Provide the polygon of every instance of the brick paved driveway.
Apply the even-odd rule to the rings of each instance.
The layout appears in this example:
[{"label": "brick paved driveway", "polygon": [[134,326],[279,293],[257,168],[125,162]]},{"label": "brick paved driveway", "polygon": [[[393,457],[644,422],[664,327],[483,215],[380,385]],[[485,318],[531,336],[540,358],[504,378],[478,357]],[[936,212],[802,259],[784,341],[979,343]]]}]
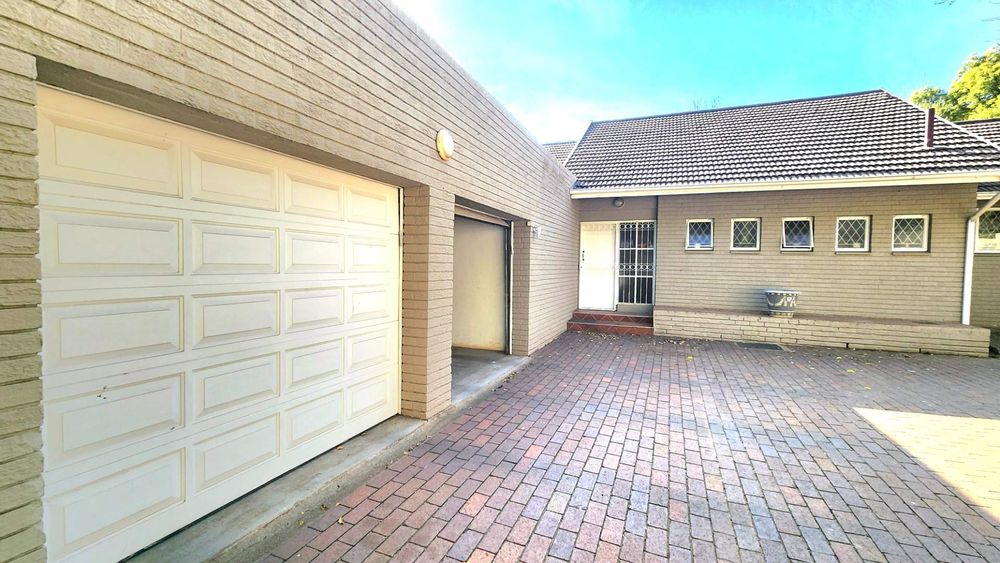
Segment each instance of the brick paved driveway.
[{"label": "brick paved driveway", "polygon": [[[987,505],[1000,489],[1000,461],[981,453],[1000,442],[1000,361],[809,348],[786,351],[753,350],[718,342],[674,342],[661,338],[567,334],[540,352],[515,379],[463,413],[456,421],[377,475],[274,550],[268,561],[457,560],[689,560],[1000,561],[1000,528]],[[905,450],[882,431],[905,440],[914,425],[920,427]]]}]

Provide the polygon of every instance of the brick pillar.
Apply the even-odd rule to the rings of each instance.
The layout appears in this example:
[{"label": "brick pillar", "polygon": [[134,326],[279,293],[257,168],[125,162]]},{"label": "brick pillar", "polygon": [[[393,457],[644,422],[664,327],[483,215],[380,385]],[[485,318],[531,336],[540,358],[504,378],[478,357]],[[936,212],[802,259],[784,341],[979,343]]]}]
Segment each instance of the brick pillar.
[{"label": "brick pillar", "polygon": [[530,259],[531,243],[530,228],[526,221],[514,221],[511,226],[512,248],[512,270],[511,305],[512,309],[511,322],[511,354],[525,356],[530,353],[529,324],[530,273]]},{"label": "brick pillar", "polygon": [[402,414],[426,420],[451,405],[451,345],[454,214],[454,195],[439,189],[426,187],[404,188],[403,200],[402,343]]},{"label": "brick pillar", "polygon": [[44,537],[41,527],[42,464],[40,424],[42,420],[41,397],[40,329],[41,323],[38,249],[38,215],[36,111],[35,60],[32,56],[0,46],[0,539],[0,561],[45,561]]}]

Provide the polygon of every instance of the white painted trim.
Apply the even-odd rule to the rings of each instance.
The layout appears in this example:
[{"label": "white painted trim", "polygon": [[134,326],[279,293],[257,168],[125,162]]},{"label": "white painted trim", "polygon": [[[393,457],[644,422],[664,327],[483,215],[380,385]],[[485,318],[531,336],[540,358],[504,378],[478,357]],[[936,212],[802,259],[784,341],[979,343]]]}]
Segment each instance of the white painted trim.
[{"label": "white painted trim", "polygon": [[[930,215],[926,214],[911,214],[907,215],[894,215],[890,232],[891,252],[927,252],[929,249]],[[895,243],[895,227],[897,219],[918,219],[924,219],[924,227],[922,235],[922,246],[919,248],[896,248]]]},{"label": "white painted trim", "polygon": [[613,197],[628,197],[717,193],[774,191],[820,189],[951,184],[975,184],[1000,181],[1000,169],[973,173],[928,174],[875,177],[870,176],[812,180],[730,183],[683,184],[671,186],[659,185],[651,185],[643,187],[596,188],[571,190],[571,198],[578,199]]},{"label": "white painted trim", "polygon": [[[730,251],[735,252],[759,252],[761,240],[761,224],[762,222],[760,217],[740,217],[740,218],[731,218],[730,239]],[[734,230],[736,221],[744,222],[753,221],[756,223],[756,228],[755,247],[734,247],[735,234]]]},{"label": "white painted trim", "polygon": [[995,196],[996,196],[999,192],[977,192],[977,200],[985,201],[989,200]]},{"label": "white painted trim", "polygon": [[[834,244],[835,252],[847,253],[856,252],[858,253],[870,251],[871,225],[871,216],[843,216],[836,218],[834,236],[835,239]],[[852,248],[854,247],[842,248],[839,245],[839,226],[841,221],[851,221],[854,220],[865,220],[865,238],[863,248]]]},{"label": "white painted trim", "polygon": [[[781,251],[785,252],[789,251],[798,252],[812,251],[815,247],[815,240],[814,217],[782,217],[781,244]],[[790,221],[808,221],[809,225],[810,239],[810,243],[808,247],[800,246],[787,246],[785,238],[786,236],[786,231],[785,224]]]},{"label": "white painted trim", "polygon": [[[714,250],[714,219],[708,218],[703,219],[688,219],[686,222],[686,227],[685,250],[692,251],[710,251]],[[710,240],[708,246],[692,246],[690,238],[690,227],[692,223],[710,223]]]}]

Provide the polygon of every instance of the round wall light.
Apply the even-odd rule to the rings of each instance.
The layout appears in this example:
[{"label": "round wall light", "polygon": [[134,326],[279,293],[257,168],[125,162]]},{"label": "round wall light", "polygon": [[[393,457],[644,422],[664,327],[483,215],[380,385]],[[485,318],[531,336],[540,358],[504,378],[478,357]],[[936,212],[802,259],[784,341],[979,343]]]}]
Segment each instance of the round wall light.
[{"label": "round wall light", "polygon": [[454,140],[451,133],[446,129],[442,129],[437,133],[436,140],[436,148],[439,155],[442,160],[448,160],[454,152]]},{"label": "round wall light", "polygon": [[623,207],[625,202],[623,198],[614,198],[612,202],[614,207],[619,208]]}]

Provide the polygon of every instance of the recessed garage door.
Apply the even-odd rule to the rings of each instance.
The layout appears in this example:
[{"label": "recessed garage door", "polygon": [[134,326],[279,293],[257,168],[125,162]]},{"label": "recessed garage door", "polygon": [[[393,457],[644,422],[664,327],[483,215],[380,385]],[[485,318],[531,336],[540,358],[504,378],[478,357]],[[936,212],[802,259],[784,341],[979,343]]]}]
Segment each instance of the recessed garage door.
[{"label": "recessed garage door", "polygon": [[39,95],[45,481],[45,519],[49,554],[54,560],[104,561],[122,558],[399,412],[399,203],[395,188],[66,93],[44,88]]}]

